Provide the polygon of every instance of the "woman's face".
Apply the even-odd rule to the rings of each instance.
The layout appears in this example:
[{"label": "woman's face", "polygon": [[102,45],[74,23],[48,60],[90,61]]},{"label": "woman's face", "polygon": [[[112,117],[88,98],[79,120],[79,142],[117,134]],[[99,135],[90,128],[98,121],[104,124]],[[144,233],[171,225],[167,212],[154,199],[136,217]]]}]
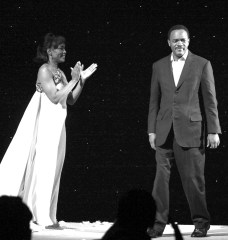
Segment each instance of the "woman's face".
[{"label": "woman's face", "polygon": [[52,46],[51,51],[51,56],[52,60],[58,63],[66,62],[65,61],[65,57],[66,55],[65,44],[63,43],[61,44],[56,48],[53,48]]}]

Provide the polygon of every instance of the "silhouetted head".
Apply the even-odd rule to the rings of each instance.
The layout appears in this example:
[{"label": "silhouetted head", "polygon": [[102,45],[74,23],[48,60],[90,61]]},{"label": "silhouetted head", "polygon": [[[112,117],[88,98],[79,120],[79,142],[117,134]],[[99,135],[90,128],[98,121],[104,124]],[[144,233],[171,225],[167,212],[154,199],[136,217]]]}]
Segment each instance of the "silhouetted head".
[{"label": "silhouetted head", "polygon": [[5,196],[1,196],[3,197],[0,197],[0,239],[3,240],[30,240],[31,238],[30,222],[32,219],[32,215],[29,209],[22,201],[20,197]]},{"label": "silhouetted head", "polygon": [[120,227],[133,229],[137,230],[144,231],[150,226],[153,226],[155,218],[156,210],[156,205],[154,200],[151,194],[144,190],[140,189],[133,189],[128,192],[121,197],[119,201],[118,207],[117,220],[119,224]]}]

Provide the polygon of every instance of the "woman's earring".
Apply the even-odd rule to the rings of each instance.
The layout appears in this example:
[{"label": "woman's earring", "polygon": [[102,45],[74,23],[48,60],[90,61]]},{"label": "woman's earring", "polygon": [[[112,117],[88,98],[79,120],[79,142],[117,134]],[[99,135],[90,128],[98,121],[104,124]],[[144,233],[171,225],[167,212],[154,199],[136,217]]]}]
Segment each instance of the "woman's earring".
[{"label": "woman's earring", "polygon": [[50,50],[48,48],[47,53],[50,58],[52,55]]}]

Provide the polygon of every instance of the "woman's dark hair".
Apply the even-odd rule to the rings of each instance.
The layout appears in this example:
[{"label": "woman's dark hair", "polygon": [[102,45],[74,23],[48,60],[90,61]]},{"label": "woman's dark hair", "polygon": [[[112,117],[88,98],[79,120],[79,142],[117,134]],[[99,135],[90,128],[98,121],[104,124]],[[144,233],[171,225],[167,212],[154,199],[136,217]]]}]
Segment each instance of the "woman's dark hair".
[{"label": "woman's dark hair", "polygon": [[60,44],[65,43],[65,39],[64,37],[59,35],[55,35],[52,33],[48,33],[44,36],[43,43],[39,45],[38,45],[37,49],[37,53],[35,58],[34,59],[35,62],[47,62],[48,60],[48,58],[47,49],[53,47],[53,48],[57,48]]},{"label": "woman's dark hair", "polygon": [[171,27],[168,32],[168,41],[170,39],[170,35],[172,31],[177,30],[185,30],[187,32],[188,36],[188,38],[190,38],[190,34],[188,28],[183,25],[175,25]]}]

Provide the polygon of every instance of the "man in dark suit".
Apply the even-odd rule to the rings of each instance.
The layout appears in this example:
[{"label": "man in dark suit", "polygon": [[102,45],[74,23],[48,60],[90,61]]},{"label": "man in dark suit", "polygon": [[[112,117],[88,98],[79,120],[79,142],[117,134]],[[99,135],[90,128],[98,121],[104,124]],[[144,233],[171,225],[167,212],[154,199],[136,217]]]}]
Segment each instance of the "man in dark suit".
[{"label": "man in dark suit", "polygon": [[184,191],[189,204],[192,220],[195,227],[191,237],[205,237],[210,226],[210,217],[207,208],[205,193],[204,167],[205,163],[205,131],[207,134],[207,147],[213,148],[217,148],[220,141],[218,135],[221,131],[218,116],[216,94],[212,67],[210,61],[205,59],[190,52],[188,48],[190,42],[188,29],[182,25],[175,25],[168,31],[168,44],[172,51],[171,55],[161,59],[153,64],[153,71],[151,83],[151,91],[148,122],[148,127],[149,141],[151,146],[156,152],[156,175],[152,194],[156,202],[157,206],[156,220],[153,228],[148,229],[148,234],[153,238],[161,236],[168,220],[169,206],[169,183],[171,164],[174,159],[181,178]]}]

